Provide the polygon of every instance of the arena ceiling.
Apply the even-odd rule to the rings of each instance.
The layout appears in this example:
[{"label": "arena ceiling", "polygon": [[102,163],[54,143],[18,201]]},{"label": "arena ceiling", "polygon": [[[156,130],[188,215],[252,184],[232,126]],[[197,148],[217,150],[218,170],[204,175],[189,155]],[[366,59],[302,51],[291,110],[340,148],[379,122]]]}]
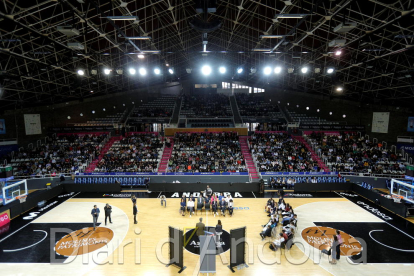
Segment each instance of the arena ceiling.
[{"label": "arena ceiling", "polygon": [[[413,0],[396,0],[392,4],[384,0],[355,1],[351,0],[288,1],[270,0],[209,0],[210,5],[217,8],[206,15],[195,10],[205,0],[104,0],[99,1],[85,0],[0,0],[0,96],[2,109],[12,109],[28,106],[50,104],[134,89],[154,83],[187,78],[195,74],[200,64],[227,65],[228,77],[251,82],[265,82],[272,86],[366,102],[399,105],[413,104],[414,92],[413,80],[414,14]],[[166,69],[174,68],[174,76],[165,72],[162,77],[157,77],[149,72],[147,77],[130,76],[127,72],[129,66]],[[282,65],[283,70],[280,75],[263,76],[262,67]],[[69,36],[58,30],[58,25],[77,30]],[[352,25],[349,29],[338,32],[334,28],[341,24]],[[281,18],[283,14],[301,14],[300,18]],[[102,71],[104,67],[114,69],[108,77]],[[301,66],[309,66],[309,71],[306,75],[300,72]],[[238,75],[235,71],[240,66],[245,67],[244,74]],[[126,39],[125,37],[150,37],[149,40]],[[208,33],[193,27],[197,24],[203,28],[211,28]],[[335,73],[328,75],[325,70],[329,67],[335,67]],[[86,74],[81,77],[76,73],[79,68],[86,70]],[[262,35],[281,35],[281,38],[263,38]],[[130,20],[118,20],[124,16],[132,16]],[[146,58],[140,59],[136,56],[142,52]],[[249,69],[253,67],[258,70],[253,75]],[[335,91],[339,85],[345,89],[340,92]],[[342,55],[335,56],[336,50],[342,50]],[[293,73],[288,73],[286,68],[294,68]],[[115,69],[123,69],[123,74],[118,74]],[[203,40],[207,42],[205,53],[203,47]],[[214,31],[214,23],[220,25]],[[186,69],[193,69],[189,75]]]}]

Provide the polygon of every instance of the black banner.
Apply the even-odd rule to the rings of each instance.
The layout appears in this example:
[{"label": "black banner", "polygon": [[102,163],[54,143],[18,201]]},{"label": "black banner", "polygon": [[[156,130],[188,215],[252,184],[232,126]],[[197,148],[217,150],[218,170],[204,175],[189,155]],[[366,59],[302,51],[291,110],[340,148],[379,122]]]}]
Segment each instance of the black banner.
[{"label": "black banner", "polygon": [[299,128],[303,130],[325,130],[344,131],[349,131],[353,130],[360,131],[365,131],[365,126],[361,125],[305,125],[301,124]]}]

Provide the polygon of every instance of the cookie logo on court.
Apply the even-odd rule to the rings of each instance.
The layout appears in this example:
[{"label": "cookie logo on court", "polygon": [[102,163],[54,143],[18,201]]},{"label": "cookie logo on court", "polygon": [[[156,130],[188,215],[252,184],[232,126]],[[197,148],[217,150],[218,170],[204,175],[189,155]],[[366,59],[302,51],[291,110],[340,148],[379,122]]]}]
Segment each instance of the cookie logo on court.
[{"label": "cookie logo on court", "polygon": [[[302,238],[310,245],[320,250],[324,249],[329,250],[333,242],[333,236],[336,235],[336,229],[334,229],[329,227],[317,226],[305,228],[302,232]],[[341,236],[343,240],[343,244],[340,246],[341,256],[350,256],[359,254],[363,250],[362,246],[359,241],[352,236],[342,231],[340,231]]]},{"label": "cookie logo on court", "polygon": [[[200,253],[200,242],[199,238],[196,233],[195,228],[193,228],[189,230],[184,234],[184,248],[191,253],[199,255]],[[216,246],[216,255],[223,253],[229,250],[230,248],[230,233],[225,230],[223,230],[220,240],[220,242],[217,241]],[[207,226],[206,226],[204,230],[215,234],[215,227]],[[217,237],[218,236],[213,237],[216,239]]]},{"label": "cookie logo on court", "polygon": [[55,248],[56,253],[60,255],[67,256],[72,256],[81,255],[92,252],[101,248],[109,243],[114,237],[114,233],[111,229],[103,227],[97,227],[94,232],[93,227],[88,227],[72,232],[64,237],[56,243]]}]

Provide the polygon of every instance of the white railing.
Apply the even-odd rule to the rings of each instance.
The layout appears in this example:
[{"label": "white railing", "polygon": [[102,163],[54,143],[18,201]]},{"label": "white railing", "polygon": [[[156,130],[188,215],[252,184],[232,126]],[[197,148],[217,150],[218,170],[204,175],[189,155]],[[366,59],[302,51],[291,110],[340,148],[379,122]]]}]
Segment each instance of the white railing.
[{"label": "white railing", "polygon": [[404,175],[398,174],[378,174],[368,173],[350,172],[340,172],[338,173],[342,176],[350,176],[367,177],[376,177],[387,178],[391,178],[404,179]]},{"label": "white railing", "polygon": [[15,181],[16,179],[30,179],[47,178],[54,178],[52,177],[58,178],[62,175],[64,175],[66,177],[70,177],[76,173],[56,173],[55,175],[51,174],[38,175],[22,176],[14,176]]}]

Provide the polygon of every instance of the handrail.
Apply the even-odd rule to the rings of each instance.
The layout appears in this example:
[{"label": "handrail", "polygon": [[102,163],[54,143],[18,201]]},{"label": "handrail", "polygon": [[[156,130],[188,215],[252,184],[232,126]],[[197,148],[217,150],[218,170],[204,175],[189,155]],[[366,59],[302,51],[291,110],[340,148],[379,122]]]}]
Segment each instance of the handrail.
[{"label": "handrail", "polygon": [[396,155],[397,151],[397,147],[395,145],[391,145],[390,150],[392,152],[393,152],[393,148],[394,148],[394,152]]},{"label": "handrail", "polygon": [[393,178],[404,179],[404,175],[386,174],[377,174],[367,173],[349,172],[340,172],[338,173],[342,176],[350,176],[367,177],[372,177],[389,178]]},{"label": "handrail", "polygon": [[382,142],[384,149],[387,149],[387,142],[386,141],[382,141]]},{"label": "handrail", "polygon": [[378,139],[377,138],[373,138],[373,143],[378,144]]}]

